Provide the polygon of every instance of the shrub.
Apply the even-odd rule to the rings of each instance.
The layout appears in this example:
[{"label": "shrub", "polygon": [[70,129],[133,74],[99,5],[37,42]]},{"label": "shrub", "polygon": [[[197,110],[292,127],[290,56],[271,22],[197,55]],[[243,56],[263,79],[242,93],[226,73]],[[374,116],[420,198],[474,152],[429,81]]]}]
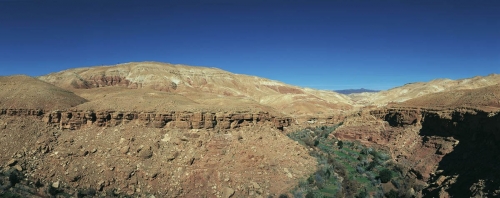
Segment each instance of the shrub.
[{"label": "shrub", "polygon": [[315,140],[314,143],[315,148],[317,146],[318,146],[320,142],[318,141],[320,140]]},{"label": "shrub", "polygon": [[361,166],[356,166],[356,170],[359,174],[363,174],[365,172],[364,168],[360,167]]},{"label": "shrub", "polygon": [[338,144],[339,149],[342,149],[343,148],[343,144],[345,144],[341,141],[338,141],[337,146]]},{"label": "shrub", "polygon": [[14,186],[21,181],[21,179],[19,175],[21,175],[16,171],[12,171],[9,176],[9,181],[11,184],[11,186]]},{"label": "shrub", "polygon": [[378,156],[381,161],[385,161],[391,158],[390,157],[389,155],[385,153],[380,153],[379,151]]},{"label": "shrub", "polygon": [[363,190],[361,191],[354,197],[359,198],[365,198],[369,196],[367,192],[365,191],[367,190]]},{"label": "shrub", "polygon": [[314,183],[314,179],[312,175],[307,179],[307,181],[309,184],[313,184]]},{"label": "shrub", "polygon": [[399,197],[397,192],[391,189],[390,192],[389,192],[384,195],[388,198],[398,198]]},{"label": "shrub", "polygon": [[309,183],[308,181],[304,180],[300,180],[299,183],[298,188],[307,188]]},{"label": "shrub", "polygon": [[392,178],[392,171],[388,170],[389,169],[385,169],[381,171],[380,170],[379,177],[382,183],[386,183],[390,181]]},{"label": "shrub", "polygon": [[342,184],[342,185],[345,190],[346,197],[354,197],[357,193],[359,189],[362,186],[359,183],[353,180],[349,179],[345,179]]},{"label": "shrub", "polygon": [[364,155],[368,155],[369,153],[369,149],[368,148],[364,148],[359,152]]},{"label": "shrub", "polygon": [[306,194],[305,198],[314,198],[314,193],[311,191],[310,191]]},{"label": "shrub", "polygon": [[391,180],[391,182],[397,189],[401,188],[401,186],[400,182],[395,179],[393,180]]},{"label": "shrub", "polygon": [[369,154],[370,154],[376,159],[378,159],[380,156],[379,152],[378,152],[375,150],[371,150]]},{"label": "shrub", "polygon": [[316,173],[315,176],[315,183],[323,183],[324,181],[323,177],[318,173]]},{"label": "shrub", "polygon": [[288,198],[288,195],[284,194],[282,194],[278,197],[281,198]]},{"label": "shrub", "polygon": [[371,161],[366,169],[370,171],[374,169],[372,168],[374,168],[378,165],[376,161]]},{"label": "shrub", "polygon": [[298,189],[293,193],[294,198],[302,198],[303,197],[303,193],[302,190]]},{"label": "shrub", "polygon": [[305,137],[304,142],[307,146],[312,147],[314,146],[314,140],[310,137],[307,138],[306,139]]}]

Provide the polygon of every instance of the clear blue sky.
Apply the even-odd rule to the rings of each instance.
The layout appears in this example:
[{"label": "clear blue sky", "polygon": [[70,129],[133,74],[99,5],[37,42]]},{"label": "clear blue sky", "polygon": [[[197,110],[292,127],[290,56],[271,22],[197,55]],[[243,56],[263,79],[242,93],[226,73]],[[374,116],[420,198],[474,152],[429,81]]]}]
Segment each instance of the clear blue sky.
[{"label": "clear blue sky", "polygon": [[322,89],[344,89],[353,88],[386,89],[410,82],[427,81],[436,78],[463,78],[500,72],[500,1],[496,0],[401,0],[397,1],[315,0],[304,1],[290,0],[255,0],[251,1],[225,0],[130,1],[125,0],[0,0],[0,75],[24,74],[36,76],[71,68],[87,66],[106,65],[136,61],[156,61],[201,66],[215,67],[235,73],[260,76],[300,86]]}]

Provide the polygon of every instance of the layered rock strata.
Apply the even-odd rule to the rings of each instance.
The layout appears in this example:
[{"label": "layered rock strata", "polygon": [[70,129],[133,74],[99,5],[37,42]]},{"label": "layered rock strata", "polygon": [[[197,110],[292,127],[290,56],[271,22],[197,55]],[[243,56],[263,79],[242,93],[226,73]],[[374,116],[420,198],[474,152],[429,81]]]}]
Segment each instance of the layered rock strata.
[{"label": "layered rock strata", "polygon": [[388,149],[396,161],[408,168],[408,175],[427,183],[426,196],[435,197],[435,196],[446,197],[450,194],[466,194],[470,196],[500,196],[500,185],[498,181],[490,178],[500,178],[500,175],[496,173],[495,168],[499,166],[500,140],[500,115],[498,109],[456,108],[443,109],[433,108],[399,107],[364,111],[354,116],[347,118],[343,126],[336,131],[335,136],[341,139],[355,140],[370,144],[379,145]]},{"label": "layered rock strata", "polygon": [[266,112],[262,112],[252,113],[248,112],[222,113],[200,112],[166,112],[162,113],[152,112],[132,112],[110,111],[53,111],[49,112],[38,109],[0,109],[0,115],[17,116],[32,116],[40,118],[45,122],[64,129],[76,130],[86,126],[94,125],[102,127],[110,127],[133,122],[139,125],[157,128],[201,129],[232,129],[240,127],[261,124],[268,124],[281,130],[285,127],[289,126],[292,122],[292,118],[274,116]]}]

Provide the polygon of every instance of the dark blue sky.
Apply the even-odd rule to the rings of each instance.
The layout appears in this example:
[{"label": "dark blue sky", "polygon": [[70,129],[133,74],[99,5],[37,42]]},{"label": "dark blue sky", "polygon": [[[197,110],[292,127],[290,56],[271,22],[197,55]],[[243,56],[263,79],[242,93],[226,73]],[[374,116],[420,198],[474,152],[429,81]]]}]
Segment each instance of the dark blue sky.
[{"label": "dark blue sky", "polygon": [[260,76],[296,85],[321,89],[341,89],[354,88],[387,89],[410,82],[430,80],[436,78],[464,78],[500,72],[500,1],[494,0],[461,1],[453,0],[348,1],[322,0],[299,1],[295,0],[261,0],[249,1],[223,0],[198,1],[190,0],[166,1],[94,0],[0,0],[0,75],[24,74],[36,76],[71,68],[87,66],[106,65],[136,61],[155,61],[220,68],[235,73]]}]

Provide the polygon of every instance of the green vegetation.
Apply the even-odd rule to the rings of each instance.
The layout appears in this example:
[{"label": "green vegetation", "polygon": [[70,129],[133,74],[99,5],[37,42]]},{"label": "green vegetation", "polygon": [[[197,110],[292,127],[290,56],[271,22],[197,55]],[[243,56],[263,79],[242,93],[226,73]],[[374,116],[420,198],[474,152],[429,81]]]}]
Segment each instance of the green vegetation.
[{"label": "green vegetation", "polygon": [[390,181],[392,178],[392,171],[388,170],[389,169],[385,169],[381,171],[380,170],[379,177],[382,183],[386,183]]},{"label": "green vegetation", "polygon": [[[413,187],[413,183],[408,181],[402,177],[402,169],[391,162],[390,156],[383,151],[364,146],[358,142],[340,141],[335,138],[331,135],[340,124],[333,126],[325,126],[313,128],[308,128],[288,134],[288,137],[307,147],[312,148],[309,154],[317,158],[318,162],[318,166],[317,171],[304,181],[300,181],[298,186],[292,190],[293,197],[301,198],[346,197],[360,197],[358,198],[393,196],[395,192],[398,197],[411,197],[407,192]],[[382,188],[382,182],[392,187],[394,192],[384,192]]]}]

